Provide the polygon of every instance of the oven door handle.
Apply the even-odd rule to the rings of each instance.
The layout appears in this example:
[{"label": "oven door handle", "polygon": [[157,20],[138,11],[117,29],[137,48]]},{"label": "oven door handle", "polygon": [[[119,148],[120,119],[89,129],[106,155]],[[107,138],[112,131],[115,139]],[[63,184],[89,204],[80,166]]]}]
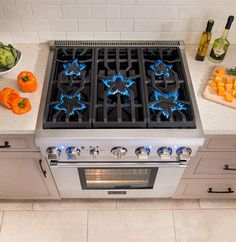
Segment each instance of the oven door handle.
[{"label": "oven door handle", "polygon": [[75,163],[67,162],[59,162],[51,161],[50,164],[51,167],[64,168],[82,168],[87,167],[85,168],[110,167],[123,167],[127,168],[143,167],[181,167],[178,161],[174,162],[176,161],[162,163],[152,162],[147,163],[141,162],[128,162],[130,163],[124,162],[118,162],[120,163],[114,162],[73,162]]}]

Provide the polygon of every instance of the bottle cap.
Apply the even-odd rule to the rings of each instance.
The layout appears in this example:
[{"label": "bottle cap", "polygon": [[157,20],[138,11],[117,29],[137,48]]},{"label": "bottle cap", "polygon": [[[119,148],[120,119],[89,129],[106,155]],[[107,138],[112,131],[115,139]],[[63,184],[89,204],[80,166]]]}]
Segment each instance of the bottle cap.
[{"label": "bottle cap", "polygon": [[232,23],[234,19],[234,16],[230,15],[228,18],[225,28],[226,29],[230,29]]},{"label": "bottle cap", "polygon": [[206,32],[211,32],[212,29],[214,24],[214,20],[210,19],[209,19],[207,23]]}]

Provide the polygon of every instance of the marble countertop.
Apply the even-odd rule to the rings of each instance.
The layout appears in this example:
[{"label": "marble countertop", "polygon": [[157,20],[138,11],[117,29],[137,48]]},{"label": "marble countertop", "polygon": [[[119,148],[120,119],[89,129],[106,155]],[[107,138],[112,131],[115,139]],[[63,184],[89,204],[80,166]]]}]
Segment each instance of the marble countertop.
[{"label": "marble countertop", "polygon": [[[0,134],[35,134],[36,125],[40,102],[44,78],[49,50],[48,45],[29,44],[25,45],[21,44],[15,44],[14,47],[18,49],[22,52],[22,59],[18,66],[13,70],[9,73],[0,76],[0,91],[5,87],[10,87],[14,88],[18,90],[21,96],[29,98],[32,106],[32,110],[24,115],[15,115],[12,111],[5,108],[0,105]],[[20,91],[18,87],[16,82],[17,76],[20,72],[25,70],[32,71],[35,75],[38,82],[38,87],[35,93],[24,93]]]},{"label": "marble countertop", "polygon": [[[11,72],[0,77],[0,90],[5,87],[12,87],[18,89],[16,82],[17,75],[21,71],[26,70],[34,72],[38,81],[38,88],[36,92],[32,93],[24,93],[20,92],[21,95],[29,98],[32,105],[32,110],[27,114],[20,116],[16,115],[10,110],[3,108],[5,107],[0,106],[0,134],[34,134],[36,126],[37,118],[45,73],[49,49],[47,45],[31,44],[24,45],[22,44],[14,44],[15,48],[19,49],[23,54],[22,62]],[[203,62],[195,61],[196,45],[186,45],[186,53],[193,84],[202,123],[205,134],[236,134],[236,110],[207,100],[202,97],[202,92],[206,84],[206,82],[214,64],[207,59]],[[230,47],[230,49],[223,63],[222,64],[227,67],[236,66],[236,56],[233,54],[236,53],[236,45]]]}]

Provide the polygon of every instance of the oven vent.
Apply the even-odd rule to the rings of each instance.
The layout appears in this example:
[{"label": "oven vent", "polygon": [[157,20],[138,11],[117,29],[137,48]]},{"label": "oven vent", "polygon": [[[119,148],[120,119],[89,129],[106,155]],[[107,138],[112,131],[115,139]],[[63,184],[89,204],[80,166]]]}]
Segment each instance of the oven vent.
[{"label": "oven vent", "polygon": [[183,46],[183,41],[170,41],[166,40],[154,41],[145,41],[147,40],[139,41],[131,41],[133,40],[127,41],[89,41],[91,40],[87,41],[71,40],[66,41],[62,40],[58,40],[56,41],[52,41],[50,42],[50,46],[95,46],[140,46],[149,46],[172,47]]}]

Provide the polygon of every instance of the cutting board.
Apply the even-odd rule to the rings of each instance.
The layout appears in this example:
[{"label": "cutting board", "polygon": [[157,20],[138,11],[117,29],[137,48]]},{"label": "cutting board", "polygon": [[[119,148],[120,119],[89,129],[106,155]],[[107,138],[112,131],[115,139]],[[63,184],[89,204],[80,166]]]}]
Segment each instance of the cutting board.
[{"label": "cutting board", "polygon": [[[217,91],[218,90],[214,89],[211,87],[209,85],[212,80],[213,77],[216,71],[216,67],[217,68],[220,66],[215,66],[213,70],[207,83],[203,91],[203,97],[209,100],[226,106],[236,109],[236,97],[234,97],[233,102],[229,102],[225,101],[224,96],[218,96]],[[232,78],[236,80],[236,76],[231,76]],[[227,69],[221,66],[219,67],[222,68],[226,70]],[[223,75],[226,76],[230,76],[228,75]]]}]

